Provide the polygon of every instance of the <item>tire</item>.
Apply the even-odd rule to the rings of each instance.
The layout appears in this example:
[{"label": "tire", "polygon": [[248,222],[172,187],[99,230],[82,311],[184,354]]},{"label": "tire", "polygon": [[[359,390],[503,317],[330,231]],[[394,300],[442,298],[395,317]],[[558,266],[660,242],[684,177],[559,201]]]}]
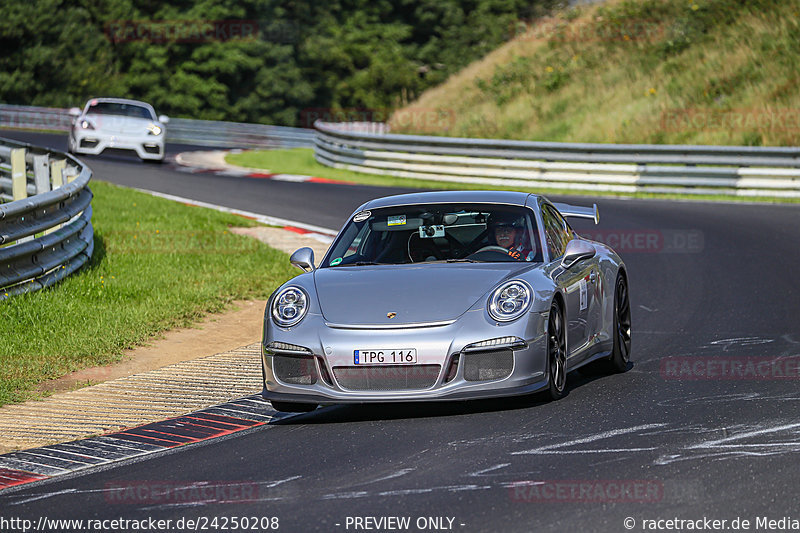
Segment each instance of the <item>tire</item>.
[{"label": "tire", "polygon": [[630,308],[629,293],[626,279],[622,274],[618,274],[615,286],[614,299],[613,336],[614,334],[612,354],[606,362],[606,370],[612,373],[622,373],[626,371],[630,360],[631,346],[631,315]]},{"label": "tire", "polygon": [[567,375],[566,368],[566,336],[564,328],[564,316],[560,304],[555,300],[551,307],[548,320],[547,343],[548,387],[548,395],[551,400],[557,400],[563,397],[565,392]]},{"label": "tire", "polygon": [[302,403],[296,402],[279,401],[271,400],[270,402],[276,411],[285,412],[309,412],[314,410],[317,408],[317,404]]}]

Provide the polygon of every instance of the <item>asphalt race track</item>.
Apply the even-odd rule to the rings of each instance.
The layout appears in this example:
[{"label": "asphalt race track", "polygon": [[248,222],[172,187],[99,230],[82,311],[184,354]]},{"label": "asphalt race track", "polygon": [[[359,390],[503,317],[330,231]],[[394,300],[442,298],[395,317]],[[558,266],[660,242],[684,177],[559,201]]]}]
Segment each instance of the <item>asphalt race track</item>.
[{"label": "asphalt race track", "polygon": [[[628,373],[610,376],[569,374],[567,397],[549,404],[537,397],[455,403],[327,407],[231,436],[99,470],[4,491],[0,496],[0,515],[26,518],[172,519],[173,527],[180,518],[278,517],[280,531],[345,531],[392,530],[389,522],[356,521],[356,517],[411,517],[407,531],[455,530],[460,531],[644,531],[644,520],[670,519],[691,520],[726,520],[749,520],[754,531],[758,520],[800,519],[798,500],[800,442],[800,283],[795,275],[800,261],[800,205],[759,205],[645,200],[599,199],[601,225],[575,224],[576,228],[613,244],[628,265],[633,313],[633,363]],[[163,192],[337,229],[352,211],[365,199],[405,191],[367,187],[193,175],[123,157],[86,157],[96,179]],[[230,488],[231,482],[241,491],[219,491],[205,501],[113,500],[107,488],[114,485]],[[5,136],[66,149],[65,137],[2,131]]]}]

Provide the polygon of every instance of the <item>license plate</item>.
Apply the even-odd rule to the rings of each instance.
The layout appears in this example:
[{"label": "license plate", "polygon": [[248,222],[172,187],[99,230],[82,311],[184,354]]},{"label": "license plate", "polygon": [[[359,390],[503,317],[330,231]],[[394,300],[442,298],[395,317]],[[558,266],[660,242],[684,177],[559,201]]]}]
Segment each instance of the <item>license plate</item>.
[{"label": "license plate", "polygon": [[359,365],[399,364],[413,364],[417,363],[417,354],[416,349],[382,349],[354,350],[354,364]]}]

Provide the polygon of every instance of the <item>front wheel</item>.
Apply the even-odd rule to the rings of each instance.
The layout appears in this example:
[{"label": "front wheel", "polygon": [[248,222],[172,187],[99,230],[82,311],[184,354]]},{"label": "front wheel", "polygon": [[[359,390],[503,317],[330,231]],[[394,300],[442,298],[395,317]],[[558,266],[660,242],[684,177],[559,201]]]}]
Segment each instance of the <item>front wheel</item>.
[{"label": "front wheel", "polygon": [[631,346],[631,314],[628,290],[626,279],[622,274],[618,274],[616,283],[614,296],[613,347],[612,353],[607,363],[608,370],[612,372],[621,373],[627,370],[630,358]]},{"label": "front wheel", "polygon": [[275,410],[281,412],[309,412],[314,410],[317,408],[317,404],[302,403],[294,402],[279,401],[271,400],[270,402]]},{"label": "front wheel", "polygon": [[557,400],[563,397],[565,391],[567,371],[566,370],[566,338],[564,328],[564,319],[560,304],[554,300],[550,310],[548,322],[547,348],[548,358],[549,386],[548,390],[550,399]]}]

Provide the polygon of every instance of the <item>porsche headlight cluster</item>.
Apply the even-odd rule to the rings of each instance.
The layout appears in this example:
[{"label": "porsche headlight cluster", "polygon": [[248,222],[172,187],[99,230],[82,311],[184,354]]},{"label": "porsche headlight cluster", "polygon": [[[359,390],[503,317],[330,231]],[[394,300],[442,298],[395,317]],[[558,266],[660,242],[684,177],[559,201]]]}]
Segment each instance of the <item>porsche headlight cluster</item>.
[{"label": "porsche headlight cluster", "polygon": [[92,123],[87,120],[82,120],[80,123],[81,128],[84,129],[94,130],[95,129]]},{"label": "porsche headlight cluster", "polygon": [[524,314],[530,306],[534,296],[531,287],[526,283],[520,280],[516,280],[505,283],[496,289],[490,298],[488,304],[488,310],[491,317],[495,320],[505,322],[515,320]]},{"label": "porsche headlight cluster", "polygon": [[291,286],[284,289],[277,294],[273,300],[271,313],[274,321],[277,325],[284,327],[290,327],[299,323],[304,317],[308,310],[309,300],[308,296],[304,290],[298,287]]},{"label": "porsche headlight cluster", "polygon": [[147,129],[148,130],[148,134],[151,135],[157,136],[161,134],[163,129],[159,126],[155,124],[150,124]]}]

